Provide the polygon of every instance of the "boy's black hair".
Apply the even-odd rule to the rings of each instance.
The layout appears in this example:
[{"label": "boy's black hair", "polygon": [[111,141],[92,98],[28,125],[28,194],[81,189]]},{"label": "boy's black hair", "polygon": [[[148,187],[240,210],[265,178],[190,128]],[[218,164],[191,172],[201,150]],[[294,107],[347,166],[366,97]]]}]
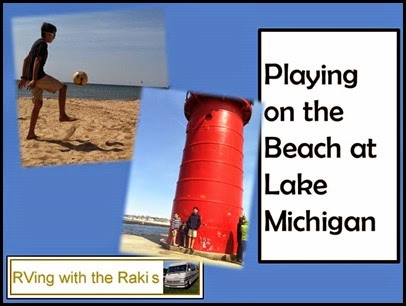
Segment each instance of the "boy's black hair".
[{"label": "boy's black hair", "polygon": [[44,22],[41,27],[41,37],[44,38],[46,32],[51,33],[55,33],[57,30],[57,28],[52,24]]},{"label": "boy's black hair", "polygon": [[192,208],[198,210],[198,207],[197,207]]}]

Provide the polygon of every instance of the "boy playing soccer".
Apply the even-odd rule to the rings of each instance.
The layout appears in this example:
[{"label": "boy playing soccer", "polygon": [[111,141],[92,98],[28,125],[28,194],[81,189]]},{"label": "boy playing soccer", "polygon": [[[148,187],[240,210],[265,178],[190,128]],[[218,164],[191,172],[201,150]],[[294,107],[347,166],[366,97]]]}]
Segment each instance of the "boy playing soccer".
[{"label": "boy playing soccer", "polygon": [[21,78],[18,84],[19,90],[27,85],[27,89],[31,91],[33,98],[32,100],[34,105],[31,116],[29,131],[26,139],[39,139],[35,133],[35,128],[41,107],[43,103],[43,90],[53,93],[59,92],[58,100],[59,104],[59,121],[74,121],[78,119],[67,116],[65,109],[67,86],[44,72],[44,67],[48,55],[47,44],[53,42],[56,36],[56,27],[49,23],[43,23],[41,29],[41,38],[37,39],[33,44],[30,51],[24,60],[23,65]]}]

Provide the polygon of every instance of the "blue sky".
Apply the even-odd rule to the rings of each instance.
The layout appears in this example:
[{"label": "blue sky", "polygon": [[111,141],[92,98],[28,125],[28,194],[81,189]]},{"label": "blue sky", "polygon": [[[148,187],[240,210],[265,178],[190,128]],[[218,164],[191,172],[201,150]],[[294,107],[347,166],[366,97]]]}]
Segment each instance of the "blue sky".
[{"label": "blue sky", "polygon": [[[128,183],[125,213],[133,215],[148,215],[158,217],[170,218],[177,183],[184,145],[186,140],[186,130],[187,120],[184,115],[184,103],[187,92],[163,89],[143,88],[140,116],[135,138],[135,148]],[[253,107],[253,112],[251,120],[244,128],[244,150],[243,205],[244,212],[248,217],[251,206],[254,184],[257,173],[257,165],[261,110],[261,105],[256,102]]]},{"label": "blue sky", "polygon": [[141,85],[157,87],[167,87],[167,57],[165,43],[165,34],[164,15],[161,9],[141,9],[139,10],[113,11],[73,14],[49,15],[13,18],[12,24],[15,76],[17,80],[21,75],[23,59],[28,53],[33,42],[40,37],[40,28],[43,22],[49,22],[57,26],[57,36],[53,43],[48,45],[49,56],[45,67],[45,72],[65,82],[71,82],[73,73],[79,70],[85,71],[88,75],[90,83],[128,85]]}]

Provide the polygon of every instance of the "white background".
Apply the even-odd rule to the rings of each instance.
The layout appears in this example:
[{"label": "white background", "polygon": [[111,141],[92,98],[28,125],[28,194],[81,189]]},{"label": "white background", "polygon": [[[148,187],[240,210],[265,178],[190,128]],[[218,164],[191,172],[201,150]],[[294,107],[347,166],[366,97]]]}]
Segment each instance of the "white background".
[{"label": "white background", "polygon": [[[261,219],[261,260],[396,260],[397,211],[396,182],[397,159],[396,148],[397,123],[396,102],[397,68],[396,57],[396,32],[262,32],[261,43],[261,98],[266,107],[272,105],[277,107],[292,106],[295,110],[295,122],[270,122],[263,118],[262,128]],[[336,216],[374,217],[376,221],[376,231],[349,232],[344,229],[340,235],[332,235],[328,232],[290,232],[274,231],[271,226],[269,232],[265,231],[265,210],[270,210],[276,222],[282,210],[292,211],[294,216],[304,216],[306,210],[310,210],[312,215],[322,217],[322,212],[327,211],[327,217]],[[310,70],[312,76],[326,64],[326,70],[358,69],[358,85],[354,88],[347,88],[342,85],[326,85],[316,84],[312,90],[302,85],[284,84],[284,76],[265,85],[265,63],[289,64],[289,70]],[[341,145],[341,158],[321,159],[285,158],[265,158],[265,136],[279,137],[283,144],[291,142],[297,145],[304,142],[315,144],[326,141],[327,136],[332,136],[332,141]],[[315,181],[321,178],[327,182],[327,193],[323,195],[265,195],[265,173],[270,173],[270,190],[278,190],[281,182],[286,179],[297,180],[297,174],[302,172],[303,178]],[[327,107],[340,106],[344,111],[343,120],[339,122],[331,121],[305,122],[303,108],[305,101],[312,102],[319,99],[319,104]],[[366,143],[370,137],[376,145],[374,151],[376,158],[353,158],[350,153],[352,143]]]},{"label": "white background", "polygon": [[[8,285],[9,297],[49,297],[51,296],[72,298],[76,296],[81,298],[86,297],[127,297],[152,294],[163,294],[163,260],[146,260],[123,257],[124,258],[112,257],[108,258],[92,257],[77,258],[47,257],[42,258],[36,257],[13,258],[9,257]],[[14,279],[13,276],[16,271],[24,271],[29,275],[35,271],[39,274],[54,274],[54,285],[48,287],[46,283],[22,282],[18,279]],[[144,274],[148,273],[149,277],[149,283],[125,283],[122,278],[119,283],[118,274],[119,271],[124,271],[130,274],[138,275],[138,271]],[[86,275],[86,283],[61,283],[58,274],[68,274],[79,271]],[[97,271],[104,275],[111,274],[113,278],[111,283],[92,283],[91,273]],[[153,274],[159,274],[159,283],[153,283]],[[143,281],[147,282],[145,276]]]}]

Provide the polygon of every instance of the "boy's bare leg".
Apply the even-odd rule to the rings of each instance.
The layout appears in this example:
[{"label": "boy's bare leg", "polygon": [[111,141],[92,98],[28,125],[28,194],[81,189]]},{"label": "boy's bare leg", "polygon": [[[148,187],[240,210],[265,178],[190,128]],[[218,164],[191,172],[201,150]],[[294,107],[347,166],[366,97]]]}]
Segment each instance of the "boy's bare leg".
[{"label": "boy's bare leg", "polygon": [[175,234],[173,236],[173,245],[175,246],[179,246],[176,244],[176,240],[177,234],[175,231]]},{"label": "boy's bare leg", "polygon": [[27,140],[36,139],[38,138],[35,133],[35,128],[41,107],[42,107],[43,101],[41,100],[36,100],[33,102],[34,104],[32,111],[30,122],[30,125],[28,134],[26,138]]},{"label": "boy's bare leg", "polygon": [[74,121],[78,119],[70,117],[66,114],[65,108],[66,100],[67,85],[65,83],[62,88],[59,91],[59,95],[58,99],[59,105],[59,110],[60,114],[59,117],[59,121],[63,122],[64,121]]}]

